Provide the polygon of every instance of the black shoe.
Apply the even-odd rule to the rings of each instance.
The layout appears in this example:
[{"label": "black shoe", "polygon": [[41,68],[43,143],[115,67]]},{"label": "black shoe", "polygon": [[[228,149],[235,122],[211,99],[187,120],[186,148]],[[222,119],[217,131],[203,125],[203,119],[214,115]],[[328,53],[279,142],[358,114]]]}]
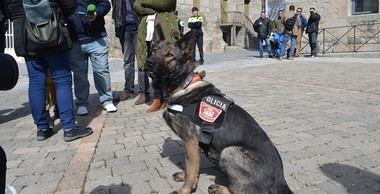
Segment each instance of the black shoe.
[{"label": "black shoe", "polygon": [[50,127],[48,130],[44,131],[41,130],[37,131],[37,141],[41,141],[45,140],[50,137],[54,134],[54,132]]},{"label": "black shoe", "polygon": [[67,132],[64,132],[64,141],[68,142],[71,141],[84,137],[88,136],[93,133],[92,128],[88,127],[84,128],[79,128],[78,126]]}]

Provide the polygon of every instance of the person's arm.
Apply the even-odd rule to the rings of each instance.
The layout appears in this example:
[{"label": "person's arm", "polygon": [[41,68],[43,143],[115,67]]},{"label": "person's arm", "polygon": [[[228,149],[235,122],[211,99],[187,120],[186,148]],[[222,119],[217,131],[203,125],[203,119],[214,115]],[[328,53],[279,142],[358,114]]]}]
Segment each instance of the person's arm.
[{"label": "person's arm", "polygon": [[96,3],[96,15],[99,16],[103,17],[110,11],[111,7],[111,5],[109,1],[107,0],[97,0]]},{"label": "person's arm", "polygon": [[134,3],[134,8],[136,12],[137,15],[142,16],[152,15],[156,13],[156,11],[150,8],[146,8],[142,6],[141,1],[142,0],[136,0]]},{"label": "person's arm", "polygon": [[176,0],[141,0],[141,5],[146,8],[148,8],[162,12],[169,11],[174,11],[176,6]]},{"label": "person's arm", "polygon": [[68,18],[69,17],[74,13],[77,7],[77,0],[60,0],[59,3],[62,9],[63,15]]}]

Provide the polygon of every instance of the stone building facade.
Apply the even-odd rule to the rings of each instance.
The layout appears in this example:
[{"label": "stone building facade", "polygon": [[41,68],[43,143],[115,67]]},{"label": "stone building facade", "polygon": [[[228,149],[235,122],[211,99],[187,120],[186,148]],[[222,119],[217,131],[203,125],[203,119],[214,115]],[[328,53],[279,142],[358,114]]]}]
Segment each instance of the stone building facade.
[{"label": "stone building facade", "polygon": [[[203,28],[204,34],[204,47],[205,53],[219,53],[224,51],[228,46],[232,45],[232,38],[234,41],[233,45],[244,47],[253,47],[252,41],[248,40],[248,39],[253,37],[253,32],[248,32],[242,23],[246,23],[247,27],[252,28],[250,22],[245,19],[255,20],[258,16],[258,14],[262,8],[262,4],[261,1],[255,0],[177,0],[177,9],[179,13],[179,18],[185,22],[185,33],[189,30],[187,27],[187,22],[188,18],[191,14],[191,8],[196,5],[200,10],[201,14],[204,18]],[[106,15],[107,31],[109,34],[111,57],[121,57],[120,43],[115,37],[113,22],[111,18],[111,14]],[[242,19],[242,21],[231,21],[233,14]],[[231,35],[234,31],[235,36]],[[243,15],[247,15],[246,19]]]},{"label": "stone building facade", "polygon": [[[261,10],[265,10],[269,12],[278,4],[287,8],[291,3],[298,7],[303,7],[307,18],[309,17],[308,10],[311,7],[315,7],[322,17],[320,24],[320,28],[343,26],[347,26],[346,28],[341,28],[334,30],[330,29],[331,34],[343,34],[351,28],[349,26],[366,24],[356,28],[355,36],[352,29],[341,41],[345,41],[345,44],[351,44],[354,42],[358,44],[366,42],[370,38],[369,42],[371,47],[379,47],[380,33],[372,39],[372,36],[380,30],[380,25],[373,25],[380,22],[380,16],[379,12],[380,0],[177,0],[177,9],[179,12],[179,18],[185,22],[185,32],[189,30],[187,27],[187,20],[191,13],[191,7],[196,6],[199,8],[204,20],[203,28],[204,32],[204,49],[206,53],[220,53],[230,46],[234,46],[248,49],[252,49],[256,48],[255,37],[256,35],[252,28],[253,23],[259,16]],[[111,19],[111,14],[107,15],[107,28],[110,39],[110,46],[111,56],[116,57],[121,57],[120,44],[118,39],[114,38],[114,31],[113,22]],[[335,42],[333,37],[326,37],[326,41],[333,45]],[[333,47],[336,49],[344,49],[337,47],[345,45],[339,42]]]},{"label": "stone building facade", "polygon": [[[380,0],[301,0],[285,0],[286,10],[291,3],[297,7],[302,7],[307,18],[309,17],[308,9],[313,6],[321,16],[320,27],[322,29],[319,35],[319,46],[320,52],[332,53],[343,52],[367,52],[380,51]],[[308,52],[308,47],[306,47],[304,51]],[[307,43],[306,36],[305,37],[305,43]]]}]

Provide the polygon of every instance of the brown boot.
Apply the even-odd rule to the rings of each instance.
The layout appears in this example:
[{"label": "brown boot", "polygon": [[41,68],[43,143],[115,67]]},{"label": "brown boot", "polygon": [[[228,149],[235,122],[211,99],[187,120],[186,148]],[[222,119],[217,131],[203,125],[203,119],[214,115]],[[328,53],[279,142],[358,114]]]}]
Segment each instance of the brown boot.
[{"label": "brown boot", "polygon": [[140,105],[145,103],[149,100],[147,100],[148,96],[144,93],[140,93],[138,98],[135,102],[135,105]]},{"label": "brown boot", "polygon": [[156,112],[156,111],[160,110],[162,104],[161,99],[154,99],[152,103],[149,108],[146,112],[148,113],[152,112]]}]

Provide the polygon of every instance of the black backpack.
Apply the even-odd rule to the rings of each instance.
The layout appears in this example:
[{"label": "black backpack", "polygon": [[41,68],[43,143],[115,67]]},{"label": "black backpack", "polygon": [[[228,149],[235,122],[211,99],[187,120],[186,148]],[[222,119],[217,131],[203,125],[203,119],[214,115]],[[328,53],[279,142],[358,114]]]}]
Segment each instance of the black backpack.
[{"label": "black backpack", "polygon": [[292,31],[297,19],[297,15],[295,14],[293,17],[289,18],[285,21],[285,25],[284,26],[287,31]]},{"label": "black backpack", "polygon": [[53,48],[58,46],[66,40],[61,30],[62,27],[60,23],[60,16],[59,9],[56,14],[52,8],[51,8],[49,0],[23,0],[23,5],[25,12],[25,24],[26,36],[28,43],[34,45],[32,46],[29,45],[29,48],[33,48],[37,50]]}]

